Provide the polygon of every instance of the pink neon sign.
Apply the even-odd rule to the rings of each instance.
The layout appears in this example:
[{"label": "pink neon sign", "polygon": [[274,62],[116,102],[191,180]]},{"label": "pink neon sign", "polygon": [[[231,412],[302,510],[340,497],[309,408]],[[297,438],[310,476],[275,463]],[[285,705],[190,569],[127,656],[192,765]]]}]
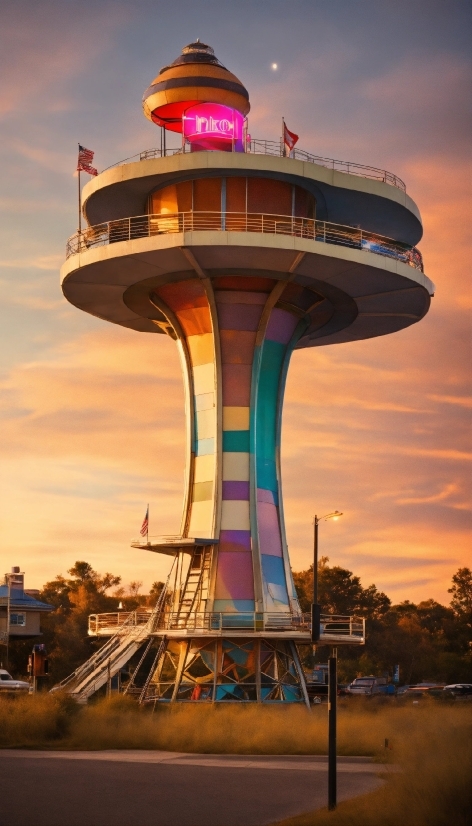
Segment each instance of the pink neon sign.
[{"label": "pink neon sign", "polygon": [[183,126],[182,130],[184,138],[193,144],[197,144],[203,148],[214,149],[229,149],[233,147],[242,151],[244,118],[239,111],[223,105],[211,103],[201,103],[188,108],[185,112],[182,120]]}]

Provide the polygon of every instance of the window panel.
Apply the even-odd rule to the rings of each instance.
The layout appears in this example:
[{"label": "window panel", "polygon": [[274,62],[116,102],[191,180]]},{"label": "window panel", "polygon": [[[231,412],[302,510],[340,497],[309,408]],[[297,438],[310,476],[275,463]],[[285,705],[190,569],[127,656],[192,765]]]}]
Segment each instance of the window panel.
[{"label": "window panel", "polygon": [[230,177],[226,179],[226,212],[246,212],[246,191],[247,179],[238,177]]},{"label": "window panel", "polygon": [[212,211],[221,212],[221,178],[205,178],[199,179],[193,181],[193,211]]}]

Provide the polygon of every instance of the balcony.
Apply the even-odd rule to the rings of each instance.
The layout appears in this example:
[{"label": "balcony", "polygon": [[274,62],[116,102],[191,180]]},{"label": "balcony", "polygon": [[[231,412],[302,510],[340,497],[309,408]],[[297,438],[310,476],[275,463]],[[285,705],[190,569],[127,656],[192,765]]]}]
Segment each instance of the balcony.
[{"label": "balcony", "polygon": [[[89,636],[110,636],[129,633],[130,629],[148,624],[147,635],[164,635],[172,637],[205,636],[245,636],[264,635],[270,637],[282,637],[297,639],[301,642],[309,642],[311,630],[311,614],[301,614],[258,612],[249,612],[239,613],[168,611],[157,617],[153,617],[151,609],[131,612],[124,611],[111,613],[90,615],[88,631]],[[351,616],[322,615],[320,644],[365,644],[365,619]]]},{"label": "balcony", "polygon": [[88,227],[84,231],[76,233],[67,240],[66,258],[86,251],[91,248],[104,246],[114,243],[161,235],[199,231],[228,232],[250,232],[289,236],[361,250],[397,260],[423,272],[423,261],[419,250],[386,237],[357,228],[308,218],[301,218],[284,215],[238,212],[189,211],[163,214],[150,214],[111,221]]},{"label": "balcony", "polygon": [[[251,139],[247,144],[246,154],[269,155],[275,157],[284,157],[318,165],[335,171],[380,181],[386,183],[406,192],[406,185],[398,176],[386,170],[362,164],[317,156],[300,149],[295,149],[288,155],[284,155],[284,147],[281,141],[272,141],[260,139]],[[191,149],[189,144],[185,144],[179,148],[159,149],[149,149],[118,162],[107,169],[124,164],[128,162],[152,160],[162,157],[188,153]]]}]

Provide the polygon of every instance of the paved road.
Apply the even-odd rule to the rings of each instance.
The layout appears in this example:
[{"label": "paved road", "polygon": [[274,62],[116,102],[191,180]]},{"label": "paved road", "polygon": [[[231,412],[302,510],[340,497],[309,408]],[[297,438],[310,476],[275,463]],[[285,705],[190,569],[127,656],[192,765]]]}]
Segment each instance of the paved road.
[{"label": "paved road", "polygon": [[[326,805],[327,785],[327,763],[324,757],[278,756],[202,755],[149,751],[117,751],[79,752],[0,750],[0,823],[4,826],[259,826]],[[365,758],[340,758],[338,764],[338,799],[342,800],[376,789],[383,782],[376,776],[380,768]]]}]

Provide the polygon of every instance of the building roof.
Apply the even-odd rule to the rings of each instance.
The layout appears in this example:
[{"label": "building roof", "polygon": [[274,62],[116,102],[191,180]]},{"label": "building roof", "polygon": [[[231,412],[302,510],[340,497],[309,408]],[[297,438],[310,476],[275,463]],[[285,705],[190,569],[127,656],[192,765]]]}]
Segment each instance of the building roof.
[{"label": "building roof", "polygon": [[[54,606],[38,600],[24,592],[18,589],[11,589],[10,607],[24,610],[47,611],[54,611]],[[8,600],[8,594],[9,590],[8,585],[0,585],[0,605],[6,605]]]}]

